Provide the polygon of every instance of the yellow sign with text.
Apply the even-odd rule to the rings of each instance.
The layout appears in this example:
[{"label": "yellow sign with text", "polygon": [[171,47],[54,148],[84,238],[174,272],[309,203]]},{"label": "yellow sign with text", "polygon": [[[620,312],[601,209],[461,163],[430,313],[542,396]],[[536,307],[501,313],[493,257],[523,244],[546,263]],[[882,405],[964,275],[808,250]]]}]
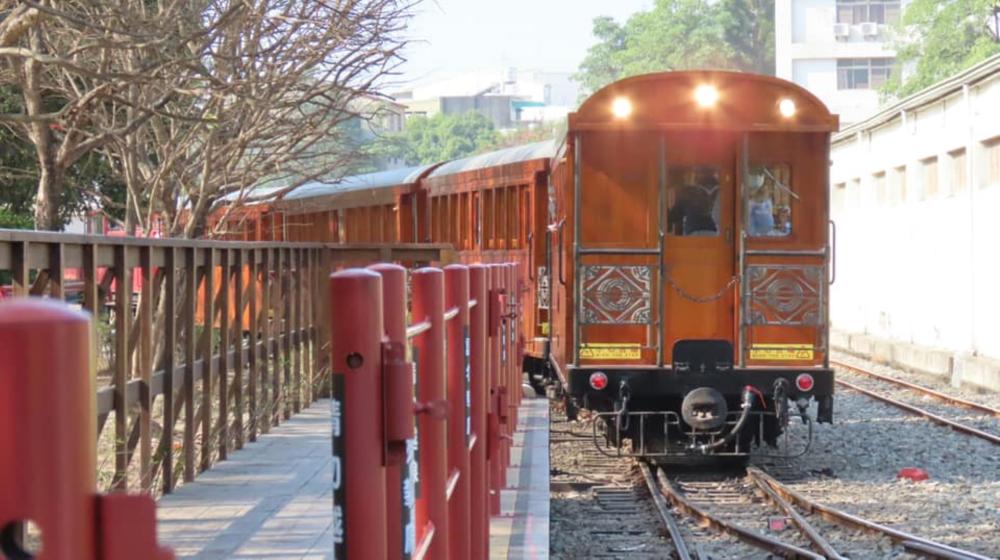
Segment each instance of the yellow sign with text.
[{"label": "yellow sign with text", "polygon": [[641,345],[630,343],[590,343],[581,345],[579,355],[581,359],[592,360],[641,360]]},{"label": "yellow sign with text", "polygon": [[814,359],[814,346],[806,344],[753,344],[750,350],[750,360],[799,361],[806,361]]}]

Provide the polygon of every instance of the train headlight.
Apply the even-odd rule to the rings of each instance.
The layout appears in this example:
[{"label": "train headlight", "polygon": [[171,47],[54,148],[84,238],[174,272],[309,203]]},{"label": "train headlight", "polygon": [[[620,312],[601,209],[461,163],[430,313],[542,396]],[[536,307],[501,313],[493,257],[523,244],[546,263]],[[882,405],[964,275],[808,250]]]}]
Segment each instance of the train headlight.
[{"label": "train headlight", "polygon": [[800,392],[808,392],[812,390],[814,386],[814,380],[811,374],[805,373],[801,373],[796,377],[795,384]]},{"label": "train headlight", "polygon": [[608,383],[608,379],[606,374],[602,372],[596,372],[591,374],[589,378],[589,383],[592,389],[600,391],[607,387]]},{"label": "train headlight", "polygon": [[625,119],[631,115],[633,108],[630,100],[624,97],[618,97],[613,101],[611,109],[615,117],[621,119]]},{"label": "train headlight", "polygon": [[780,114],[786,118],[790,118],[796,114],[797,108],[795,103],[792,99],[785,98],[780,101],[778,106]]},{"label": "train headlight", "polygon": [[704,84],[696,87],[694,94],[695,100],[698,105],[704,108],[710,108],[716,105],[719,98],[719,90],[712,85]]}]

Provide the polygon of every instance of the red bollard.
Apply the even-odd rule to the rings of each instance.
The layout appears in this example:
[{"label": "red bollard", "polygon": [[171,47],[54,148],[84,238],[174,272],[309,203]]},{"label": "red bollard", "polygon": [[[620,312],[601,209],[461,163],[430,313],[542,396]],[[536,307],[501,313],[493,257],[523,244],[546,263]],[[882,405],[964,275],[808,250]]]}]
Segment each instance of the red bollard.
[{"label": "red bollard", "polygon": [[469,464],[468,442],[471,436],[471,376],[470,361],[471,344],[469,329],[469,268],[463,265],[450,265],[445,268],[445,305],[448,310],[457,309],[457,315],[447,322],[447,390],[449,409],[448,434],[448,461],[450,477],[457,477],[453,493],[450,497],[449,505],[450,557],[454,559],[471,558],[471,538]]},{"label": "red bollard", "polygon": [[36,558],[40,560],[84,559],[121,560],[132,558],[171,559],[173,554],[155,544],[155,506],[149,496],[97,496],[95,485],[95,410],[94,363],[91,356],[91,325],[89,316],[54,300],[12,299],[0,304],[0,528],[4,528],[0,543],[12,558],[21,550],[10,524],[34,521],[41,532],[42,548]]},{"label": "red bollard", "polygon": [[515,432],[518,424],[518,413],[522,398],[522,359],[519,350],[521,335],[520,307],[521,301],[519,287],[518,263],[508,263],[508,292],[510,331],[509,352],[510,358],[509,362],[511,375],[509,388],[510,394],[510,408],[509,412],[511,435]]},{"label": "red bollard", "polygon": [[488,266],[489,286],[488,293],[489,313],[488,352],[490,364],[489,383],[488,451],[490,483],[490,515],[500,515],[500,493],[502,486],[502,472],[506,467],[502,458],[502,450],[503,434],[501,420],[501,401],[503,368],[502,355],[503,301],[501,285],[500,265],[492,264]]},{"label": "red bollard", "polygon": [[489,373],[487,365],[487,335],[488,305],[486,284],[487,268],[481,264],[469,265],[469,297],[477,302],[470,312],[470,347],[472,432],[475,439],[470,451],[470,480],[471,558],[478,559],[489,558],[489,489],[487,465],[487,415],[489,391]]},{"label": "red bollard", "polygon": [[[390,423],[390,415],[404,415],[400,420],[412,426],[415,421],[411,403],[408,408],[393,404],[389,396],[391,384],[395,381],[402,382],[408,395],[399,395],[399,400],[415,401],[412,364],[408,361],[406,275],[406,268],[393,264],[378,264],[368,267],[382,276],[385,340],[383,348],[383,360],[389,364],[394,364],[400,368],[385,367],[383,383],[386,387],[386,422]],[[386,488],[387,504],[387,548],[389,558],[410,558],[415,550],[416,521],[415,516],[416,442],[412,434],[403,442],[387,442]],[[391,374],[410,376],[409,382],[390,379]]]},{"label": "red bollard", "polygon": [[412,273],[413,308],[412,315],[415,322],[430,321],[430,329],[414,339],[415,360],[418,371],[418,393],[420,404],[418,421],[419,473],[421,493],[416,505],[417,517],[418,541],[422,542],[428,530],[434,531],[426,557],[436,560],[448,558],[448,541],[449,537],[447,491],[448,474],[447,451],[447,423],[433,413],[446,405],[444,300],[443,272],[436,268],[422,268]]},{"label": "red bollard", "polygon": [[340,558],[387,559],[386,476],[384,465],[384,440],[382,411],[383,405],[381,340],[383,335],[381,275],[356,268],[333,273],[329,280],[331,324],[331,364],[333,375],[333,397],[331,401],[331,418],[333,445],[333,462],[334,556]]}]

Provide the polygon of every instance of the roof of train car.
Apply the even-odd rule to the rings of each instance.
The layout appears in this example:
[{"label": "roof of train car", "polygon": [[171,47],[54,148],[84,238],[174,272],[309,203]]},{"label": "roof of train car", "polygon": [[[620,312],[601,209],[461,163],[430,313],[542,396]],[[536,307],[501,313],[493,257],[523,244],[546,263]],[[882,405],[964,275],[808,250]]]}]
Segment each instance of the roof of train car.
[{"label": "roof of train car", "polygon": [[372,189],[390,187],[415,183],[432,165],[421,166],[396,169],[345,177],[335,182],[325,182],[319,181],[305,184],[294,189],[280,198],[285,201],[306,199],[362,189]]},{"label": "roof of train car", "polygon": [[557,140],[547,140],[499,150],[482,154],[454,160],[443,164],[432,172],[427,179],[431,179],[471,171],[537,159],[549,159],[554,156],[557,145]]}]

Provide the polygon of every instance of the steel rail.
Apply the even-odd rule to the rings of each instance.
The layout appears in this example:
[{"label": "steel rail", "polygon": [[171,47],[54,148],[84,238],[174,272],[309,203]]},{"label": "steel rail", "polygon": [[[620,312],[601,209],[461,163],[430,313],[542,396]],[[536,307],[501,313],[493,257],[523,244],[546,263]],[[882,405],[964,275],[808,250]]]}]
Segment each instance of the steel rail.
[{"label": "steel rail", "polygon": [[823,537],[819,533],[794,507],[772,488],[768,484],[761,476],[762,472],[758,468],[749,467],[746,472],[753,483],[796,524],[802,534],[809,540],[830,560],[847,560],[847,558],[838,553],[834,547]]},{"label": "steel rail", "polygon": [[1000,418],[1000,409],[994,408],[946,394],[927,387],[871,371],[858,366],[848,364],[835,360],[831,360],[831,365],[886,382],[901,386],[921,393],[929,395],[954,405],[965,407]]},{"label": "steel rail", "polygon": [[983,439],[996,445],[1000,443],[1000,436],[995,435],[962,423],[948,419],[912,405],[894,399],[885,395],[872,391],[837,378],[836,383],[845,387],[901,409],[923,417],[934,423],[951,428],[957,431]]},{"label": "steel rail", "polygon": [[868,532],[887,536],[892,540],[912,552],[921,554],[927,557],[952,560],[990,560],[988,557],[933,541],[899,530],[872,522],[826,505],[820,504],[806,498],[797,492],[782,484],[767,473],[758,470],[756,474],[781,496],[810,513],[817,514],[828,521],[854,529],[860,529]]},{"label": "steel rail", "polygon": [[785,558],[795,559],[824,560],[824,556],[808,550],[786,543],[744,527],[728,522],[700,509],[687,500],[669,481],[666,476],[659,478],[659,487],[662,494],[678,509],[697,520],[700,524],[709,526],[720,532],[729,534],[750,545],[773,553]]},{"label": "steel rail", "polygon": [[647,463],[640,461],[639,466],[643,476],[660,517],[664,524],[675,549],[678,560],[691,560],[691,556],[679,527],[672,513],[670,512],[662,493],[659,490],[656,480],[656,476],[651,470]]}]

